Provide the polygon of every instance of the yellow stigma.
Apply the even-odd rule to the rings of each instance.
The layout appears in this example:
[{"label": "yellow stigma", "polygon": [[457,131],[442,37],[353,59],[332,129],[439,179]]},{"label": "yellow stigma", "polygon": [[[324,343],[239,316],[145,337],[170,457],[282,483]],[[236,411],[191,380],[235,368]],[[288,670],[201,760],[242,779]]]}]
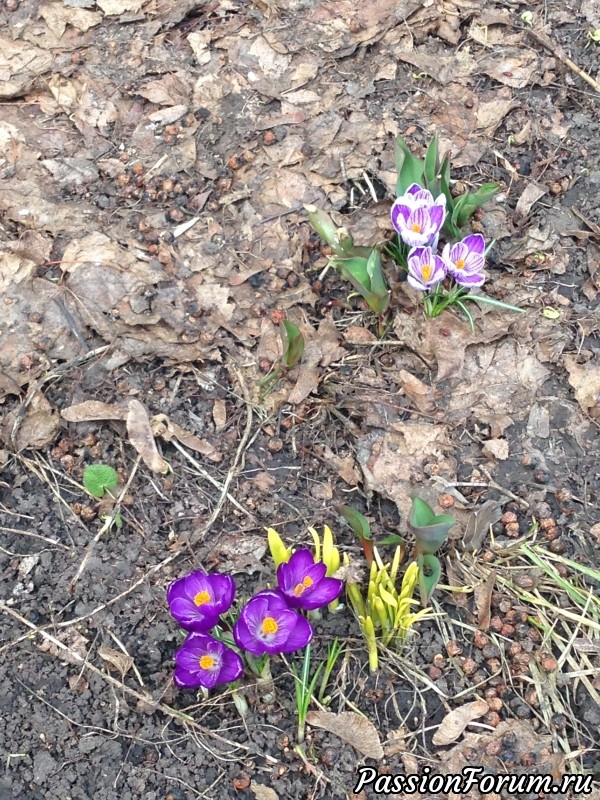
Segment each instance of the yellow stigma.
[{"label": "yellow stigma", "polygon": [[273,617],[267,617],[263,620],[262,627],[262,632],[264,635],[268,635],[276,633],[278,629],[278,625],[276,621]]},{"label": "yellow stigma", "polygon": [[411,225],[411,230],[416,233],[421,233],[421,225],[420,225],[417,223],[413,223],[412,227]]},{"label": "yellow stigma", "polygon": [[422,267],[422,276],[425,281],[428,281],[430,278],[432,273],[432,269],[431,265],[427,264]]},{"label": "yellow stigma", "polygon": [[293,590],[293,594],[298,597],[302,595],[306,589],[313,585],[313,581],[310,577],[306,576],[301,583],[298,583]]},{"label": "yellow stigma", "polygon": [[194,604],[199,607],[210,602],[211,598],[209,593],[205,591],[199,591],[194,597]]},{"label": "yellow stigma", "polygon": [[460,259],[455,262],[456,269],[463,269],[465,265],[465,259]]},{"label": "yellow stigma", "polygon": [[209,655],[203,655],[199,660],[199,664],[201,668],[207,670],[212,668],[215,664],[215,660]]}]

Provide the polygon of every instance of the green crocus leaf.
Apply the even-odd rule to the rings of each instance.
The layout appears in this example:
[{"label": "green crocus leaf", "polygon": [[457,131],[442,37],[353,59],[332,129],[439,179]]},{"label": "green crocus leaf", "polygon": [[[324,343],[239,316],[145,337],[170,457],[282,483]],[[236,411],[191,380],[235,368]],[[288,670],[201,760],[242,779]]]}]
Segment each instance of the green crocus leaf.
[{"label": "green crocus leaf", "polygon": [[396,190],[397,196],[403,195],[410,186],[415,183],[423,186],[424,161],[413,156],[406,144],[401,137],[396,137],[395,144],[395,160],[397,175],[397,183]]},{"label": "green crocus leaf", "polygon": [[414,497],[412,510],[408,525],[415,537],[417,554],[434,555],[446,540],[450,530],[456,523],[456,519],[450,515],[445,514],[437,515],[425,501],[418,497]]},{"label": "green crocus leaf", "polygon": [[367,262],[367,271],[370,281],[370,290],[378,299],[378,307],[376,310],[380,313],[386,310],[389,298],[389,291],[383,274],[381,252],[374,247]]},{"label": "green crocus leaf", "polygon": [[103,498],[106,491],[115,488],[118,483],[118,475],[114,468],[107,465],[99,464],[87,466],[84,470],[83,475],[83,484],[88,493],[99,499]]},{"label": "green crocus leaf", "polygon": [[426,608],[430,598],[441,577],[441,564],[439,560],[436,556],[429,554],[418,555],[417,561],[419,572],[419,586],[422,605]]},{"label": "green crocus leaf", "polygon": [[295,325],[287,320],[282,320],[280,332],[282,337],[284,351],[282,359],[285,366],[290,369],[297,365],[302,357],[305,345],[305,340],[299,328]]},{"label": "green crocus leaf", "polygon": [[[332,265],[339,271],[342,276],[349,281],[365,300],[373,312],[382,313],[386,310],[389,300],[389,293],[385,284],[380,266],[377,275],[377,255],[373,256],[374,249],[370,249],[369,258],[356,256],[351,258],[336,258],[331,260]],[[370,271],[373,275],[379,291],[372,291]]]},{"label": "green crocus leaf", "polygon": [[439,166],[438,138],[436,133],[431,141],[427,150],[424,162],[424,174],[427,187],[431,189],[437,178]]}]

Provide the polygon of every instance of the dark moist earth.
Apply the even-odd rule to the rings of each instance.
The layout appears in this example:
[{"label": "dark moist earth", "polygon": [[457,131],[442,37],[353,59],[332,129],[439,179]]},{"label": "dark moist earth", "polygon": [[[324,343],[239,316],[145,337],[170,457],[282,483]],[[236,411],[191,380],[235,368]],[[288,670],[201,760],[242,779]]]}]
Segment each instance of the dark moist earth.
[{"label": "dark moist earth", "polygon": [[[347,609],[316,624],[315,664],[337,635],[346,646],[333,673],[330,711],[360,710],[375,726],[386,756],[378,764],[331,733],[310,726],[301,753],[296,750],[296,718],[291,670],[280,660],[273,661],[274,697],[269,702],[246,676],[247,715],[242,720],[227,690],[206,699],[171,683],[173,652],[183,639],[165,606],[165,589],[171,580],[197,567],[234,573],[241,597],[273,581],[264,528],[275,525],[289,544],[308,544],[307,526],[330,524],[339,545],[358,562],[361,553],[335,504],[351,504],[369,516],[374,534],[404,533],[407,486],[436,500],[440,495],[460,518],[443,555],[443,585],[478,585],[495,568],[502,575],[517,564],[514,543],[538,525],[537,541],[556,553],[598,570],[600,464],[597,407],[575,395],[598,375],[578,381],[577,366],[593,365],[597,356],[600,163],[598,94],[526,33],[519,14],[529,10],[582,69],[594,75],[598,65],[598,47],[586,36],[595,23],[592,3],[450,3],[445,15],[416,3],[188,3],[180,14],[160,3],[154,8],[126,5],[85,33],[53,45],[36,4],[14,2],[0,13],[16,43],[28,24],[36,43],[59,59],[44,77],[62,80],[91,79],[100,110],[113,98],[116,111],[107,123],[88,121],[75,126],[38,81],[25,82],[4,107],[6,118],[30,148],[31,160],[5,154],[2,177],[26,197],[23,181],[30,180],[32,209],[39,192],[62,219],[41,213],[25,224],[13,196],[3,202],[2,240],[16,242],[27,232],[38,231],[51,243],[34,274],[45,286],[75,286],[59,265],[71,240],[102,230],[129,253],[141,249],[166,272],[153,288],[162,299],[162,326],[142,328],[109,298],[103,325],[67,297],[68,356],[45,358],[53,352],[36,299],[22,324],[16,372],[8,370],[13,339],[3,345],[7,374],[17,375],[21,395],[5,384],[1,482],[0,800],[191,800],[194,798],[351,798],[359,765],[375,764],[382,773],[403,774],[428,766],[452,773],[466,764],[485,765],[491,772],[563,773],[562,752],[581,751],[577,764],[600,780],[597,640],[590,644],[587,666],[568,662],[556,673],[560,654],[536,627],[535,610],[497,581],[483,626],[472,596],[438,588],[434,611],[400,656],[382,659],[382,670],[371,677],[356,621]],[[420,317],[403,285],[394,286],[401,316],[379,346],[376,325],[333,274],[310,233],[301,206],[312,199],[346,214],[350,228],[367,219],[364,236],[379,240],[389,208],[394,133],[420,149],[436,129],[459,150],[458,177],[470,184],[496,179],[501,185],[501,198],[474,222],[497,245],[491,258],[490,295],[536,309],[533,326],[513,329],[513,341],[523,342],[484,415],[452,405],[458,383],[435,380],[443,352],[403,332]],[[160,440],[161,453],[173,469],[166,477],[138,462],[123,421],[69,423],[52,414],[86,400],[122,403],[134,398],[204,441],[204,455]],[[342,354],[318,361],[314,390],[297,403],[285,403],[298,375],[285,379],[259,403],[258,384],[274,362],[280,308],[316,329],[325,319],[344,332]],[[411,452],[409,474],[377,472],[375,455],[384,435],[425,421],[445,430],[443,443]],[[82,490],[83,467],[94,462],[114,465],[125,486],[122,523],[90,547],[108,510]],[[442,719],[452,709],[485,698],[490,708],[462,750],[431,740]],[[217,303],[187,309],[179,318],[179,298],[188,296],[186,280],[210,269],[213,291],[230,286],[234,311]],[[53,417],[46,443],[15,450],[14,430],[31,423],[32,393],[40,388]],[[208,88],[163,100],[140,87],[179,70]],[[476,557],[462,546],[471,512],[490,500]],[[156,123],[154,136],[144,139],[147,113],[197,102],[175,123]],[[280,91],[337,92],[335,103],[313,112],[309,95],[281,104]],[[433,405],[425,410],[403,382],[401,369],[432,387]],[[157,236],[200,214],[201,234],[189,240]],[[514,206],[532,182],[546,190],[532,209]],[[304,66],[293,81],[275,59],[294,54]],[[103,283],[79,286],[85,300],[103,303]],[[186,36],[205,34],[205,55],[194,60]],[[481,67],[453,73],[462,53],[474,53]],[[527,372],[533,347],[545,369],[537,383]],[[180,148],[164,170],[143,177],[164,154]],[[54,171],[61,157],[84,178]],[[561,674],[588,668],[588,683]],[[480,375],[465,373],[462,388],[471,391]],[[370,204],[364,170],[381,200]],[[438,337],[454,335],[453,321],[438,329]],[[201,254],[202,265],[188,269],[190,253]],[[495,362],[482,351],[481,375]],[[486,442],[508,442],[508,456]],[[567,594],[547,595],[570,609]]]}]

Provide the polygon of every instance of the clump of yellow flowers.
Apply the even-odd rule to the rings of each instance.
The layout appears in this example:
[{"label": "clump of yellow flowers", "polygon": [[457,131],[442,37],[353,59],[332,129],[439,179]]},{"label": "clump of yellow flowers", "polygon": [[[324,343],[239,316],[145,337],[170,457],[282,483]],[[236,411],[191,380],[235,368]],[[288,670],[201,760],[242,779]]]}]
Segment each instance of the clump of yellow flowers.
[{"label": "clump of yellow flowers", "polygon": [[[379,648],[404,644],[414,624],[432,611],[428,607],[415,612],[411,609],[419,602],[413,598],[419,581],[419,569],[416,561],[412,561],[405,570],[398,590],[397,583],[402,551],[401,547],[397,546],[391,565],[384,564],[376,548],[373,553],[374,557],[370,570],[368,589],[364,598],[358,583],[347,582],[347,595],[356,614],[368,649],[370,671],[376,671],[379,666]],[[349,559],[345,558],[345,563],[349,563]]]}]

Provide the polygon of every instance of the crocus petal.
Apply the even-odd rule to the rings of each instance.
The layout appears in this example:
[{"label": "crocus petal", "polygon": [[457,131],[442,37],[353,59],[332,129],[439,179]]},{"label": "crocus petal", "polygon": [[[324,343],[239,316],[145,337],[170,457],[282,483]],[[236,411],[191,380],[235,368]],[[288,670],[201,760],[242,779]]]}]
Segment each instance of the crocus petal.
[{"label": "crocus petal", "polygon": [[307,620],[298,614],[296,614],[296,619],[294,624],[289,631],[288,637],[284,647],[276,652],[289,653],[306,646],[311,640],[313,636],[313,631],[311,626]]},{"label": "crocus petal", "polygon": [[218,614],[203,614],[195,604],[186,598],[182,598],[173,600],[170,605],[170,610],[172,615],[180,627],[185,630],[206,633],[216,626],[219,620]]},{"label": "crocus petal", "polygon": [[391,211],[391,218],[392,224],[396,231],[400,233],[403,228],[402,222],[404,225],[410,216],[412,210],[410,206],[398,200],[393,204]]},{"label": "crocus petal", "polygon": [[216,603],[220,609],[220,613],[225,613],[232,605],[235,595],[235,584],[233,579],[230,575],[216,574],[208,576]]},{"label": "crocus petal", "polygon": [[446,213],[445,204],[437,204],[431,207],[428,212],[430,223],[430,231],[434,234],[438,233],[443,224]]},{"label": "crocus petal", "polygon": [[405,194],[411,195],[415,195],[425,190],[418,184],[417,183],[413,183],[406,189]]},{"label": "crocus petal", "polygon": [[481,272],[485,264],[485,260],[483,256],[476,253],[469,253],[465,260],[464,269],[467,274],[472,274],[476,272]]},{"label": "crocus petal", "polygon": [[324,578],[308,590],[302,598],[304,601],[301,607],[306,610],[313,610],[327,605],[339,597],[343,589],[343,581],[333,578]]},{"label": "crocus petal", "polygon": [[433,264],[434,268],[433,272],[429,281],[430,285],[434,285],[442,281],[446,277],[447,273],[447,267],[443,259],[440,256],[436,255],[433,258]]},{"label": "crocus petal", "polygon": [[223,657],[219,678],[219,683],[229,683],[238,680],[242,674],[244,669],[242,660],[238,654],[230,648],[226,648]]},{"label": "crocus petal", "polygon": [[471,252],[483,255],[485,251],[485,241],[483,235],[479,234],[471,234],[463,239],[462,242],[468,249]]},{"label": "crocus petal", "polygon": [[199,687],[203,685],[201,677],[195,672],[191,672],[181,667],[176,667],[173,674],[173,678],[176,685],[180,688],[187,689]]},{"label": "crocus petal", "polygon": [[478,273],[468,274],[455,275],[454,278],[457,284],[472,288],[476,288],[482,286],[486,280],[485,275]]},{"label": "crocus petal", "polygon": [[[192,633],[187,637],[182,646],[175,654],[176,667],[174,673],[174,680],[177,685],[183,688],[190,688],[202,686],[209,689],[220,683],[227,683],[238,678],[244,668],[240,656],[222,642],[204,634]],[[212,657],[212,665],[208,667],[202,667],[202,659],[207,656]]]},{"label": "crocus petal", "polygon": [[410,273],[407,277],[407,281],[412,287],[418,291],[426,291],[428,287],[426,286],[417,279],[413,277]]},{"label": "crocus petal", "polygon": [[247,650],[249,652],[253,652],[252,648],[254,647],[256,640],[245,619],[241,615],[236,622],[233,631],[234,639],[238,647],[243,650]]}]

